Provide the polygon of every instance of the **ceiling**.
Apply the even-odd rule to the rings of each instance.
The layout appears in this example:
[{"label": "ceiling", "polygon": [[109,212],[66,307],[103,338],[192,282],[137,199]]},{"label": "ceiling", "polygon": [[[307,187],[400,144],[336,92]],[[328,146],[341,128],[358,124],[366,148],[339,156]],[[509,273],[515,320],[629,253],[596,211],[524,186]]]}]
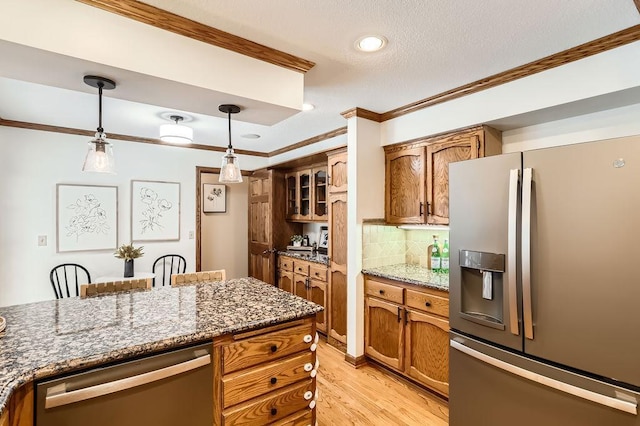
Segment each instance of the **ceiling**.
[{"label": "ceiling", "polygon": [[[311,111],[284,115],[250,106],[233,119],[234,148],[270,152],[346,125],[339,112],[358,106],[376,112],[385,112],[596,39],[640,23],[640,16],[633,0],[487,0],[483,1],[441,0],[296,0],[235,0],[231,2],[214,0],[145,0],[148,4],[317,63],[304,77],[304,101],[317,106]],[[69,81],[69,74],[61,71],[88,66],[35,50],[10,55],[11,60],[0,66],[0,118],[91,130],[97,126],[97,103],[95,92],[80,81]],[[149,93],[131,86],[116,88],[120,95],[105,99],[105,132],[155,138],[163,115],[171,111],[183,111],[191,116],[195,143],[226,146],[227,122],[220,114],[204,113],[183,98],[185,92],[174,91],[167,82],[165,90],[173,95],[171,103],[156,101]],[[379,52],[363,53],[355,49],[355,40],[366,34],[379,34],[389,39],[386,48]],[[63,61],[56,74],[40,64]],[[110,77],[126,76],[127,70],[111,69]],[[260,134],[260,139],[241,138],[245,134]],[[106,45],[100,49],[120,49],[124,47]],[[90,69],[77,69],[76,74],[86,73]],[[198,91],[188,94],[197,100]],[[208,101],[204,93],[199,102]],[[5,43],[4,49],[15,47]]]}]

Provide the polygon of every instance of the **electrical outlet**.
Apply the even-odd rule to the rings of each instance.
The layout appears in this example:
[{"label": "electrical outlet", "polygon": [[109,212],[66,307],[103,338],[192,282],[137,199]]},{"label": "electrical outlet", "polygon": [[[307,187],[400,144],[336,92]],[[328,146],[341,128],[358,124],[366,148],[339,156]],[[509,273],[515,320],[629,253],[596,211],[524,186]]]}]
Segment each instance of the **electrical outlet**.
[{"label": "electrical outlet", "polygon": [[189,239],[194,239],[194,231],[189,231]]},{"label": "electrical outlet", "polygon": [[42,235],[38,236],[38,246],[47,246],[47,236],[45,235]]}]

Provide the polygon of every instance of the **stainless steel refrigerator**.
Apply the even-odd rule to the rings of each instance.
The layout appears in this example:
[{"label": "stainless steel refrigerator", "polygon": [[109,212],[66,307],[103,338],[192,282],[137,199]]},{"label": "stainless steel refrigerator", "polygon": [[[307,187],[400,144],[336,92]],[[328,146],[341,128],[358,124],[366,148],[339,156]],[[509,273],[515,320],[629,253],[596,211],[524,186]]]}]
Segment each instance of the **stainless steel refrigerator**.
[{"label": "stainless steel refrigerator", "polygon": [[450,164],[450,426],[556,426],[615,426],[640,425],[637,406],[640,395],[640,139],[625,138],[508,154]]}]

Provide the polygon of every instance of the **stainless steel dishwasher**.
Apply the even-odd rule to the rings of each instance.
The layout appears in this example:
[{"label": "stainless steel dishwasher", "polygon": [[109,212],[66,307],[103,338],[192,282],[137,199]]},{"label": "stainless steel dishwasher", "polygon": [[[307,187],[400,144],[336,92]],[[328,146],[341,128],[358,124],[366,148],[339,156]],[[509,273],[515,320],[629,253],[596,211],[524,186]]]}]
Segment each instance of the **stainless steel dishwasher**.
[{"label": "stainless steel dishwasher", "polygon": [[36,388],[36,426],[132,426],[147,425],[161,426],[189,425],[197,426],[213,424],[213,372],[211,358],[211,344],[203,344],[95,369],[80,373],[37,383]]}]

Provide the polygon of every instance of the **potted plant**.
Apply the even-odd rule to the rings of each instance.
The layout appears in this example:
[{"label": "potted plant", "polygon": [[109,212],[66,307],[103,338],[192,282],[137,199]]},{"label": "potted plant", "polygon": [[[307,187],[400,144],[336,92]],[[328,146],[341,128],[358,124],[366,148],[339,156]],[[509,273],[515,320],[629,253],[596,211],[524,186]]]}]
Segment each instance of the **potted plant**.
[{"label": "potted plant", "polygon": [[301,244],[303,240],[303,236],[301,235],[294,235],[291,237],[291,241],[294,247],[295,246],[301,246]]},{"label": "potted plant", "polygon": [[124,277],[134,277],[134,265],[133,260],[143,256],[143,246],[136,248],[131,244],[124,244],[118,248],[114,254],[116,258],[124,259],[125,262],[124,267]]}]

